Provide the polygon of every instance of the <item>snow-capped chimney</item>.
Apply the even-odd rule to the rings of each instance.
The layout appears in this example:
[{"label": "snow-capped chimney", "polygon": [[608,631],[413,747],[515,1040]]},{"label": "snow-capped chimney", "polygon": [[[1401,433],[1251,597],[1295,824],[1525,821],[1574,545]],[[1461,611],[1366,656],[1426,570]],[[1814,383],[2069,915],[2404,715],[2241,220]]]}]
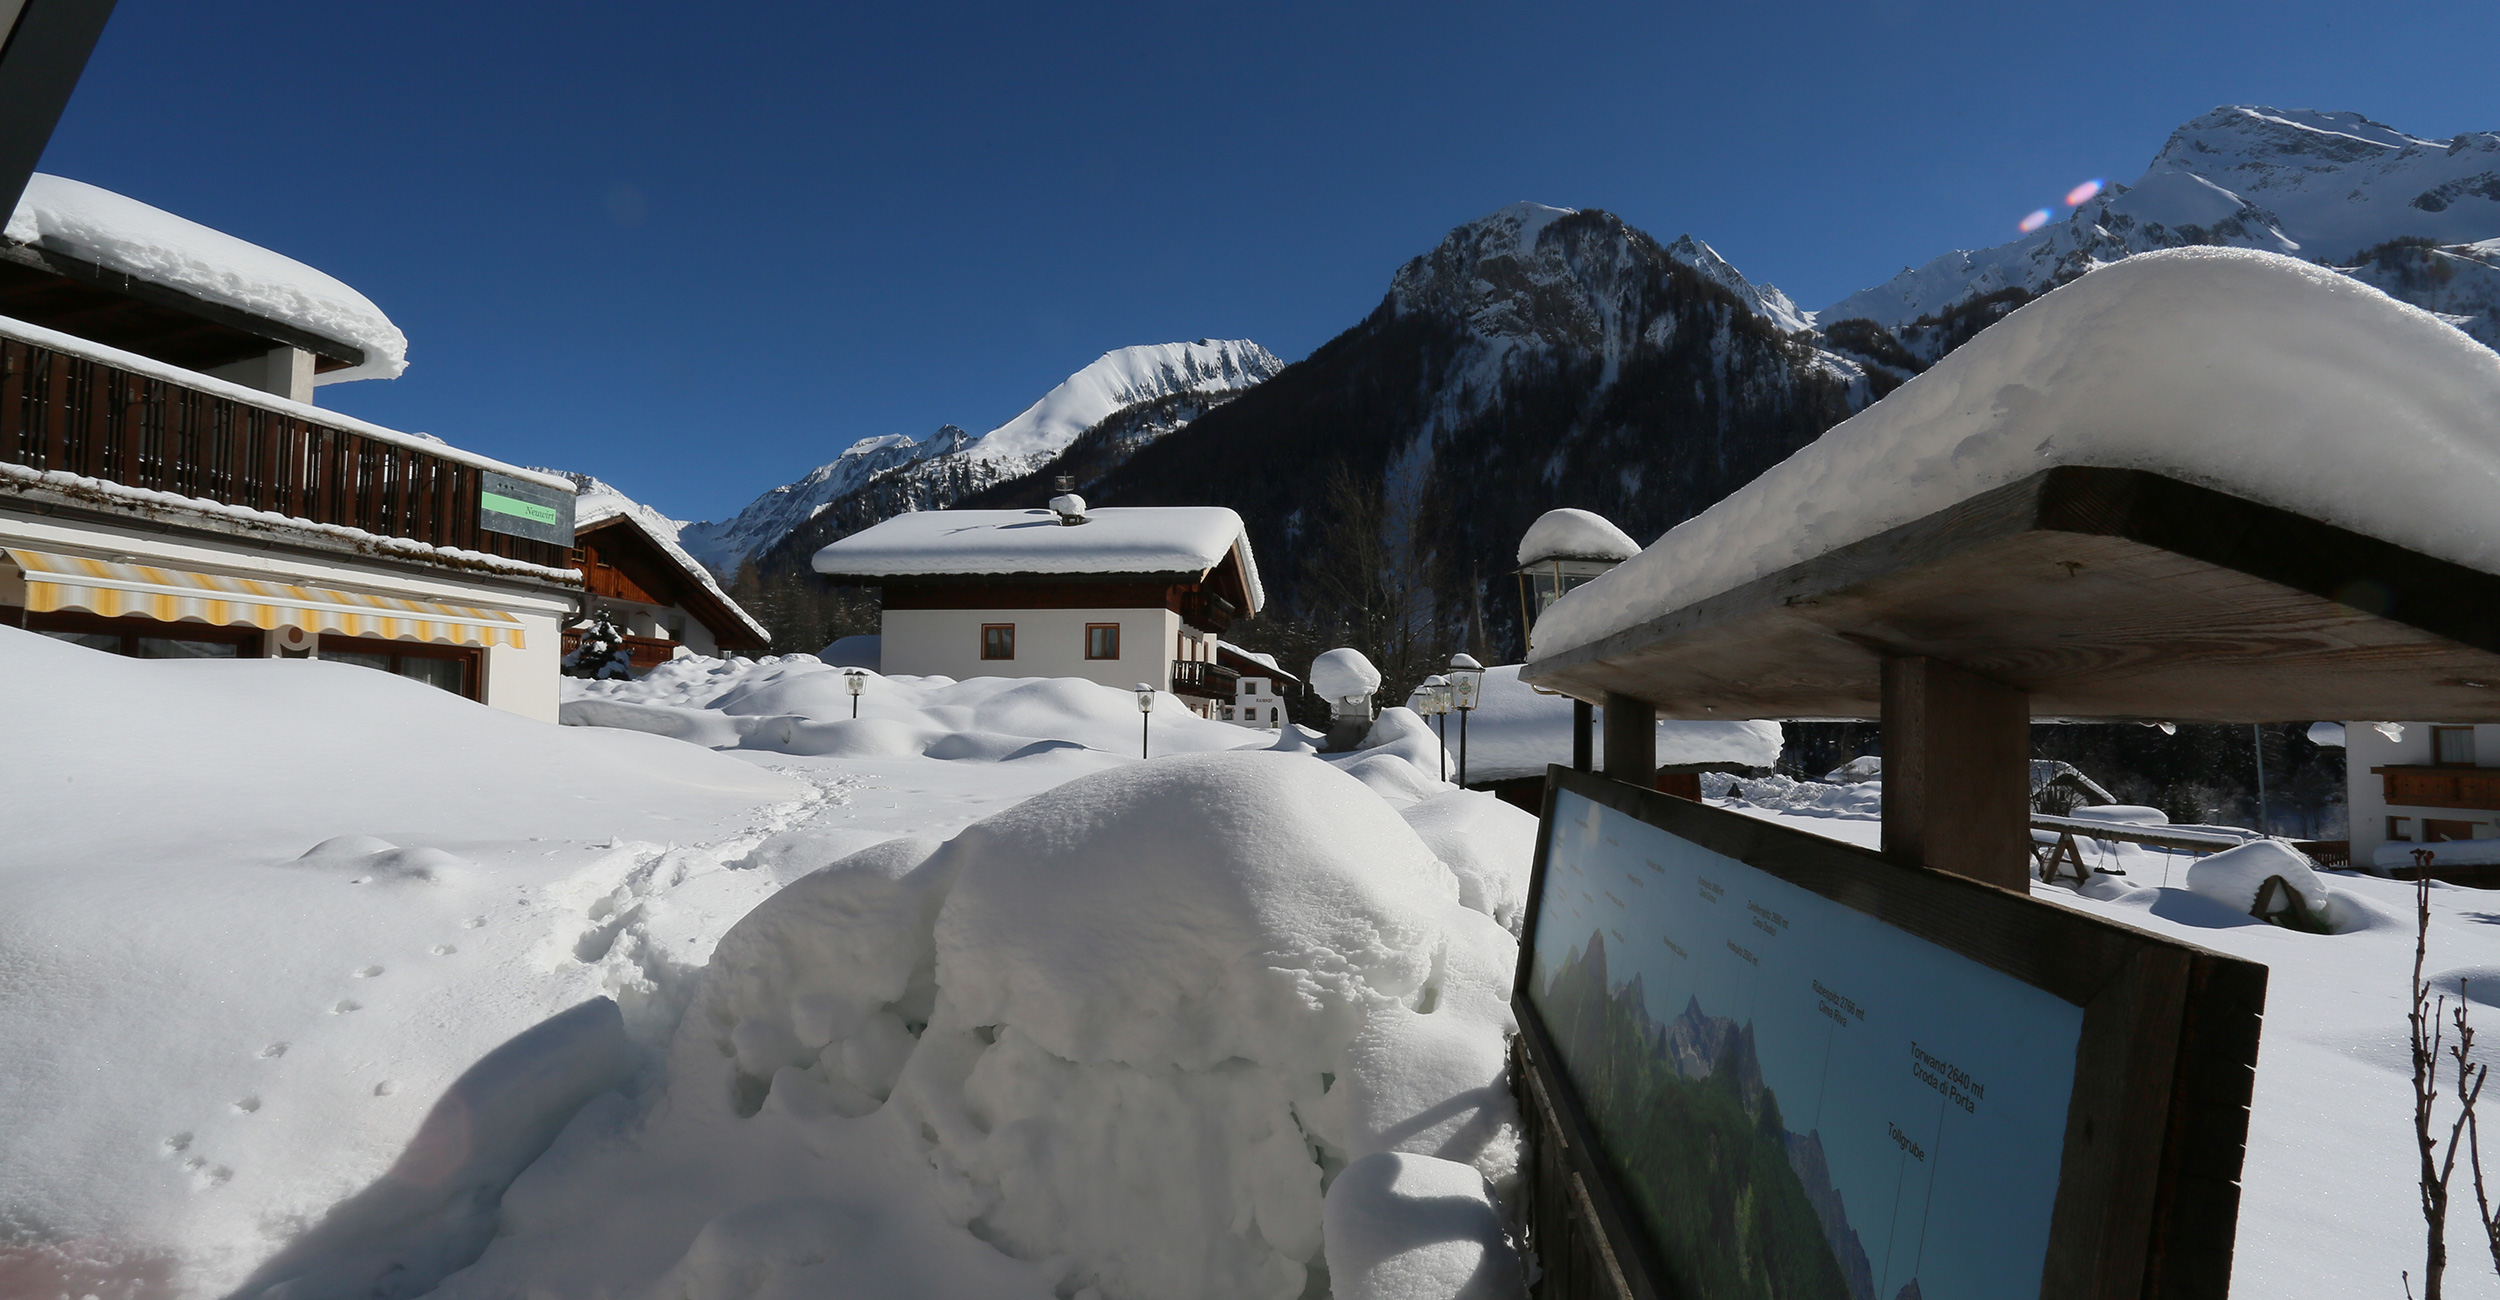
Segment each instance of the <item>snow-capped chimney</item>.
[{"label": "snow-capped chimney", "polygon": [[1083,498],[1073,491],[1075,481],[1072,475],[1058,475],[1055,484],[1059,494],[1050,499],[1048,507],[1058,515],[1060,525],[1073,526],[1086,523],[1086,504]]}]

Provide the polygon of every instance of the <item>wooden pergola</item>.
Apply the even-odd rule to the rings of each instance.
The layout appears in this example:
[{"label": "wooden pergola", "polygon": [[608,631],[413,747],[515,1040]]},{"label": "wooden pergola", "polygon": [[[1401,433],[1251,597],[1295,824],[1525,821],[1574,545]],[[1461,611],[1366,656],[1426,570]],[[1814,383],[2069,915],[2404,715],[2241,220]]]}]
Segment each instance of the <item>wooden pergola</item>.
[{"label": "wooden pergola", "polygon": [[1605,770],[1645,771],[1654,765],[1654,719],[1823,718],[1879,720],[1885,758],[1884,853],[2017,890],[2025,887],[2029,844],[2028,728],[2032,719],[2252,722],[2340,718],[2500,722],[2500,578],[2291,512],[2148,471],[2058,466],[1528,665],[1525,680],[1605,707]]}]

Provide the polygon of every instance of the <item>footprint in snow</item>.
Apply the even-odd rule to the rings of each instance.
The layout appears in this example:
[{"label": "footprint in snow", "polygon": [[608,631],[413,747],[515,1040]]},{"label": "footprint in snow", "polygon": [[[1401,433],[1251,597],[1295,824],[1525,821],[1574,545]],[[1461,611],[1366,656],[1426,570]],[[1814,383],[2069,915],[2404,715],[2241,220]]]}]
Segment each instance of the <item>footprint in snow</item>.
[{"label": "footprint in snow", "polygon": [[332,1014],[344,1014],[356,1011],[361,1009],[361,1005],[351,999],[342,999],[331,1008]]},{"label": "footprint in snow", "polygon": [[162,1144],[170,1154],[186,1151],[194,1139],[194,1133],[186,1131],[167,1136]]},{"label": "footprint in snow", "polygon": [[255,1095],[250,1095],[239,1099],[232,1103],[233,1109],[239,1113],[248,1114],[256,1113],[261,1107],[262,1101]]},{"label": "footprint in snow", "polygon": [[355,978],[369,978],[376,977],[384,973],[384,967],[374,964],[360,968],[352,973]]},{"label": "footprint in snow", "polygon": [[272,1059],[281,1057],[289,1050],[289,1044],[283,1040],[266,1045],[258,1054],[262,1059]]},{"label": "footprint in snow", "polygon": [[429,951],[435,956],[446,956],[455,954],[458,950],[453,944],[439,944],[432,947]]},{"label": "footprint in snow", "polygon": [[229,1167],[213,1164],[201,1157],[193,1156],[184,1160],[183,1167],[191,1176],[195,1186],[203,1190],[221,1185],[230,1180],[233,1172]]},{"label": "footprint in snow", "polygon": [[385,1080],[376,1084],[373,1090],[373,1095],[377,1097],[387,1097],[393,1095],[396,1091],[395,1081]]},{"label": "footprint in snow", "polygon": [[463,923],[463,927],[469,929],[476,929],[483,928],[487,923],[487,918],[482,915],[470,918]]}]

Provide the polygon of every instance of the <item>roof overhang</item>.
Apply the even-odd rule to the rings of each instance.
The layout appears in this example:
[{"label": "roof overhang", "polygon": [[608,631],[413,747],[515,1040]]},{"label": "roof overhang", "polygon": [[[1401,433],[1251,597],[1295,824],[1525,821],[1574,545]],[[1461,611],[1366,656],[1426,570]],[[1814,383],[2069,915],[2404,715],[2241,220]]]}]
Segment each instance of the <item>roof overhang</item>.
[{"label": "roof overhang", "polygon": [[2145,471],[2059,466],[1592,642],[1533,659],[1522,675],[1533,684],[1594,701],[1613,691],[1651,702],[1665,718],[1878,717],[1882,664],[1890,656],[1932,656],[2027,693],[2036,717],[2234,722],[2351,718],[2500,722],[2500,578],[2280,509]]},{"label": "roof overhang", "polygon": [[192,370],[208,370],[269,353],[279,346],[293,347],[312,353],[317,374],[362,365],[367,358],[363,348],[33,244],[0,242],[0,315],[55,329]]}]

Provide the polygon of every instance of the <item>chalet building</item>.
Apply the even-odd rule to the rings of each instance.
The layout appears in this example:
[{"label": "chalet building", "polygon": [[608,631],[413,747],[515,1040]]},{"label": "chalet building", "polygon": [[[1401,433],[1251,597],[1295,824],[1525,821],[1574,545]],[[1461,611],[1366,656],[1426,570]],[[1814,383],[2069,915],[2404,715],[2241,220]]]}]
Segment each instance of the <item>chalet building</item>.
[{"label": "chalet building", "polygon": [[574,483],[309,405],[316,383],[396,375],[404,365],[405,337],[360,293],[308,266],[105,190],[38,174],[28,186],[0,240],[0,622],[108,652],[146,657],[267,656],[337,659],[399,674],[526,716],[555,720],[561,628],[581,611],[585,592],[572,562]]},{"label": "chalet building", "polygon": [[1264,599],[1242,520],[1221,507],[1135,507],[1088,510],[1081,498],[1064,493],[1043,510],[941,510],[903,514],[828,545],[814,556],[814,569],[837,582],[882,588],[881,669],[891,675],[1076,677],[1123,689],[1144,682],[1177,694],[1206,717],[1236,700],[1241,669],[1224,660],[1219,639],[1235,620],[1256,614]]},{"label": "chalet building", "polygon": [[1216,705],[1209,716],[1243,726],[1278,731],[1291,720],[1286,701],[1287,688],[1301,686],[1301,678],[1283,669],[1273,656],[1218,641],[1216,664],[1235,673],[1233,699]]},{"label": "chalet building", "polygon": [[[711,573],[681,548],[671,521],[588,475],[568,474],[578,490],[571,566],[583,573],[589,616],[605,616],[623,633],[635,673],[684,655],[758,654],[769,648],[769,632],[726,594]],[[567,627],[561,645],[568,654],[579,644],[581,626]]]},{"label": "chalet building", "polygon": [[[2367,865],[2380,846],[2392,842],[2432,843],[2455,840],[2500,838],[2500,726],[2427,723],[2376,724],[2357,722],[2345,724],[2350,849],[2353,863]],[[2391,738],[2380,726],[2399,732]]]}]

